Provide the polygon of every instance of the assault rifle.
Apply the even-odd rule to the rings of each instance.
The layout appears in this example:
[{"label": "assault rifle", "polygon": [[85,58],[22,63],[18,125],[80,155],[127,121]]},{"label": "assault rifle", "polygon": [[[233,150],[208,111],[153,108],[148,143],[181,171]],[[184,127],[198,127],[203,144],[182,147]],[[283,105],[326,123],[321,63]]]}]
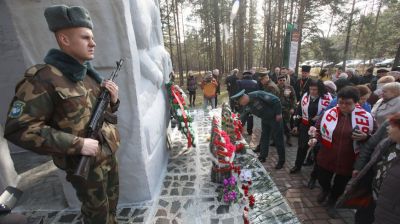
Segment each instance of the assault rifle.
[{"label": "assault rifle", "polygon": [[[96,103],[95,109],[90,119],[86,135],[87,138],[98,139],[97,136],[99,132],[102,127],[104,119],[104,113],[110,102],[110,94],[108,90],[103,86]],[[82,156],[78,166],[74,173],[74,177],[80,178],[84,180],[87,180],[90,168],[93,163],[94,157],[86,156]],[[117,66],[110,76],[109,80],[114,81],[117,76],[119,71],[121,68],[123,63],[123,59],[116,62]]]}]

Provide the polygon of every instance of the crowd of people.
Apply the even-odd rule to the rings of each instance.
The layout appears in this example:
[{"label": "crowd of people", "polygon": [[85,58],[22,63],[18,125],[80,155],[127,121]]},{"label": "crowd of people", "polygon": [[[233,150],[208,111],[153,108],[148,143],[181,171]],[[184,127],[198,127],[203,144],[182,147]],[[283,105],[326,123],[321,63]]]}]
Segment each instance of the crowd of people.
[{"label": "crowd of people", "polygon": [[[260,163],[266,162],[270,145],[276,146],[279,158],[275,168],[282,169],[285,162],[285,147],[294,145],[291,141],[292,136],[298,136],[297,152],[296,159],[289,173],[294,174],[301,172],[302,166],[313,166],[307,188],[313,189],[318,183],[322,189],[316,201],[325,206],[330,217],[334,218],[338,217],[337,208],[342,207],[356,209],[355,219],[356,223],[400,223],[400,213],[396,212],[400,204],[400,200],[392,200],[396,194],[396,187],[400,187],[400,182],[397,176],[400,169],[400,135],[400,72],[378,68],[374,76],[374,68],[368,68],[364,75],[359,75],[355,69],[339,69],[332,75],[328,69],[322,69],[318,76],[310,76],[311,66],[302,66],[299,76],[293,70],[278,66],[272,70],[252,68],[239,74],[239,69],[232,70],[225,80],[230,105],[233,110],[240,113],[241,120],[249,135],[253,135],[253,115],[258,117],[262,120],[260,144],[253,151],[259,154]],[[206,73],[201,83],[204,99],[203,109],[210,105],[215,109],[220,91],[220,85],[218,81],[219,71],[216,69]],[[190,97],[190,105],[194,107],[197,83],[191,72],[188,77],[187,87]]]}]

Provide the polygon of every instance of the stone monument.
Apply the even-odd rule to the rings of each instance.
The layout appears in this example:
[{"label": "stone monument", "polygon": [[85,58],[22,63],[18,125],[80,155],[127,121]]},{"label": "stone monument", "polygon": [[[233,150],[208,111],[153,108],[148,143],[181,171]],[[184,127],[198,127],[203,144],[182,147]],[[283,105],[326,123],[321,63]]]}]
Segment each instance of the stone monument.
[{"label": "stone monument", "polygon": [[[0,83],[3,93],[0,98],[1,107],[0,114],[1,125],[4,125],[8,106],[14,91],[15,84],[23,77],[24,70],[34,64],[43,63],[43,59],[49,49],[58,47],[53,35],[48,29],[43,13],[45,7],[56,4],[77,5],[87,8],[91,15],[94,25],[93,31],[97,45],[93,65],[107,78],[119,58],[124,58],[125,62],[117,81],[120,91],[121,104],[118,112],[119,120],[118,127],[121,134],[121,145],[118,153],[120,173],[120,204],[126,204],[150,200],[158,193],[165,170],[167,160],[166,141],[166,130],[169,114],[164,84],[168,79],[168,75],[172,70],[171,61],[169,55],[164,48],[158,2],[154,0],[143,1],[139,0],[102,1],[76,0],[46,0],[36,1],[14,0],[0,1],[0,67]],[[68,183],[61,176],[65,194],[74,196]],[[70,206],[77,207],[74,198],[67,197]],[[13,166],[6,169],[14,170]]]}]

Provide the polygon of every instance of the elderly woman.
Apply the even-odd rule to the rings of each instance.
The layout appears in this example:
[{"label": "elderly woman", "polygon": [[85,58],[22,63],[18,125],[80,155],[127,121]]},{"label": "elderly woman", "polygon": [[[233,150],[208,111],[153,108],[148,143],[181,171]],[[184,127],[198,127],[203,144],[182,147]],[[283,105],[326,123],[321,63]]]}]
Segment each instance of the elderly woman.
[{"label": "elderly woman", "polygon": [[[374,130],[374,121],[371,114],[366,111],[358,105],[359,97],[359,92],[356,87],[349,86],[342,89],[338,92],[338,106],[337,106],[326,111],[316,125],[317,131],[317,138],[321,144],[320,150],[317,156],[318,174],[318,181],[322,189],[320,194],[317,199],[318,203],[323,203],[328,197],[328,215],[335,219],[337,215],[335,204],[340,195],[344,192],[345,186],[352,176],[353,166],[359,149],[357,142],[365,141]],[[313,139],[309,141],[311,146],[316,144],[317,140]]]},{"label": "elderly woman", "polygon": [[377,82],[377,84],[375,89],[373,89],[373,86],[370,86],[370,87],[373,92],[370,97],[367,101],[373,106],[374,106],[377,101],[382,97],[382,88],[385,84],[395,82],[395,78],[392,76],[384,76],[380,78],[379,78]]},{"label": "elderly woman", "polygon": [[357,86],[356,87],[360,94],[359,105],[368,112],[371,113],[371,106],[367,101],[371,94],[371,90],[365,85],[359,85]]},{"label": "elderly woman", "polygon": [[372,114],[376,120],[378,125],[378,127],[382,124],[387,117],[387,116],[396,112],[400,111],[400,83],[394,82],[393,83],[389,83],[384,85],[382,88],[382,98],[379,100],[377,102],[374,106],[372,110]]},{"label": "elderly woman", "polygon": [[[400,184],[399,178],[400,168],[399,164],[400,156],[399,145],[400,147],[400,113],[396,113],[390,117],[384,122],[385,126],[378,129],[377,133],[371,138],[363,148],[360,154],[361,160],[358,159],[353,172],[353,178],[346,190],[346,194],[339,200],[338,207],[345,206],[353,208],[357,208],[357,212],[355,216],[355,224],[372,224],[376,218],[375,223],[400,223],[400,216],[396,208],[400,207],[399,200],[392,197],[397,197]],[[374,217],[374,213],[376,205],[376,200],[378,200],[378,206],[375,213],[376,217]],[[373,197],[371,201],[371,193]]]},{"label": "elderly woman", "polygon": [[297,124],[292,131],[295,133],[299,133],[298,144],[298,148],[296,157],[295,166],[291,168],[290,173],[296,173],[300,171],[303,165],[305,159],[307,155],[309,137],[308,132],[311,126],[314,126],[315,123],[319,118],[320,113],[331,103],[332,97],[326,90],[321,80],[311,80],[309,83],[309,87],[308,91],[302,97],[296,111],[296,117],[299,117]]},{"label": "elderly woman", "polygon": [[189,71],[188,73],[187,84],[187,88],[189,95],[189,100],[190,104],[189,105],[190,107],[194,107],[195,105],[196,94],[197,86],[197,81],[195,76],[194,76],[192,71]]},{"label": "elderly woman", "polygon": [[332,97],[336,97],[336,95],[337,87],[333,81],[329,80],[323,82],[326,89],[332,96]]}]

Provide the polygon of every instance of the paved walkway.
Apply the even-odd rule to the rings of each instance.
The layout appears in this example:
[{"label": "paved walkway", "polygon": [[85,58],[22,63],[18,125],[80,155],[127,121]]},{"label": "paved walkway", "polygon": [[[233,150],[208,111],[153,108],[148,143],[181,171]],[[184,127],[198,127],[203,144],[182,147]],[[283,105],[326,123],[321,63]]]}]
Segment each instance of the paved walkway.
[{"label": "paved walkway", "polygon": [[[354,224],[354,212],[351,210],[339,210],[340,219],[331,219],[328,215],[325,208],[319,205],[316,201],[317,196],[320,191],[319,186],[312,190],[308,189],[306,186],[308,182],[312,166],[303,167],[301,172],[296,174],[289,174],[290,167],[293,167],[296,157],[297,149],[297,138],[293,138],[291,143],[295,143],[293,147],[286,147],[286,164],[284,165],[284,169],[278,171],[274,169],[278,158],[275,147],[270,147],[269,156],[263,165],[268,172],[280,191],[286,198],[290,206],[295,212],[300,221],[305,224],[340,224],[345,223],[350,224]],[[252,138],[247,137],[250,147],[254,147],[258,144],[261,132],[261,124],[260,119],[256,118],[254,122],[255,126]]]},{"label": "paved walkway", "polygon": [[[132,223],[173,224],[179,223],[188,224],[230,224],[243,223],[243,206],[236,204],[229,206],[217,200],[219,185],[210,181],[211,155],[209,148],[209,139],[211,128],[211,121],[213,113],[220,114],[220,110],[216,110],[206,114],[201,110],[192,111],[194,118],[194,126],[197,136],[197,148],[185,152],[186,139],[175,129],[172,133],[171,138],[173,143],[160,195],[152,201],[140,204],[120,205],[117,213],[119,224]],[[62,223],[72,223],[77,224],[81,223],[79,211],[65,208],[65,201],[55,173],[56,169],[48,157],[39,156],[30,152],[12,155],[18,169],[22,174],[25,193],[16,210],[25,213],[29,218],[29,223],[35,224]],[[236,161],[243,168],[250,169],[253,175],[251,193],[255,196],[256,202],[255,207],[249,211],[250,224],[278,223],[293,224],[299,223],[297,218],[280,192],[262,165],[251,151],[250,154],[238,155]],[[25,163],[28,156],[34,158],[31,162],[37,164],[33,170]]]}]

